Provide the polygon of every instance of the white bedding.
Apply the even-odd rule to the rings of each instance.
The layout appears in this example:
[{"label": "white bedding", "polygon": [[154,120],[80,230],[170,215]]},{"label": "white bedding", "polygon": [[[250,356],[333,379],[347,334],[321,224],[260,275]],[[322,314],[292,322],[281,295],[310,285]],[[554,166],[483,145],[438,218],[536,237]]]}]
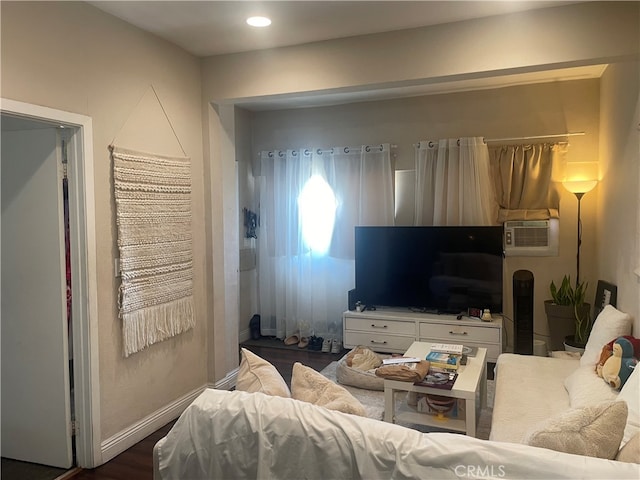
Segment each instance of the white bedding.
[{"label": "white bedding", "polygon": [[237,391],[209,390],[204,391],[185,411],[166,437],[158,442],[154,450],[154,479],[159,480],[268,478],[273,479],[366,479],[389,478],[407,479],[484,478],[551,478],[638,479],[640,472],[640,465],[570,455],[518,444],[484,441],[458,434],[438,433],[427,434],[371,419],[335,412],[291,399]]}]

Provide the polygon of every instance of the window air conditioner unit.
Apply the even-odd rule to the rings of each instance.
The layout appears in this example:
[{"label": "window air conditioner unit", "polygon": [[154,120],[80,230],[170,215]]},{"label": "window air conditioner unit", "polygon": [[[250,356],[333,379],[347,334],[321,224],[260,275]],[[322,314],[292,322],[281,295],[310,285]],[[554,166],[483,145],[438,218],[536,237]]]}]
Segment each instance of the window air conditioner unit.
[{"label": "window air conditioner unit", "polygon": [[511,221],[504,222],[504,232],[505,256],[558,256],[559,234],[559,219],[543,220]]}]

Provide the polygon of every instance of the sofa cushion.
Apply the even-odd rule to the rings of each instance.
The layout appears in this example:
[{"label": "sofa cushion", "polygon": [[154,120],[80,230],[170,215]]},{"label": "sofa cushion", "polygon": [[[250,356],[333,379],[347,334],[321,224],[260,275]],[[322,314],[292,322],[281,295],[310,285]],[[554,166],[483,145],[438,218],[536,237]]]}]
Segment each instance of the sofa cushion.
[{"label": "sofa cushion", "polygon": [[528,430],[542,421],[554,415],[570,408],[569,396],[564,386],[564,379],[579,367],[579,360],[574,358],[557,358],[510,354],[501,354],[497,360],[496,369],[495,395],[490,437],[491,440],[519,443]]},{"label": "sofa cushion", "polygon": [[564,382],[565,387],[569,395],[570,404],[572,408],[578,408],[590,405],[594,405],[608,401],[612,401],[617,398],[618,392],[613,389],[598,376],[592,366],[582,366],[569,375]]},{"label": "sofa cushion", "polygon": [[620,450],[617,455],[615,459],[618,461],[630,463],[636,463],[640,464],[640,433],[638,433],[629,440]]},{"label": "sofa cushion", "polygon": [[533,446],[545,448],[572,454],[611,459],[616,458],[622,438],[627,417],[627,408],[625,403],[615,401],[592,406],[568,410],[543,422],[525,436],[524,443]]},{"label": "sofa cushion", "polygon": [[292,398],[330,409],[361,416],[366,417],[366,411],[360,402],[344,388],[328,379],[321,374],[312,369],[298,362],[293,365],[291,385]]},{"label": "sofa cushion", "polygon": [[590,334],[583,354],[580,361],[581,366],[588,365],[594,367],[598,363],[603,346],[620,336],[630,335],[632,327],[632,320],[629,314],[620,311],[610,305],[606,305],[597,317]]},{"label": "sofa cushion", "polygon": [[247,349],[241,348],[241,359],[236,386],[237,390],[249,392],[261,392],[266,394],[279,396],[287,398],[291,396],[290,391],[285,381],[275,367],[270,363]]},{"label": "sofa cushion", "polygon": [[633,372],[630,376],[618,395],[617,399],[626,403],[628,407],[629,412],[622,443],[623,445],[640,432],[640,367],[636,366]]}]

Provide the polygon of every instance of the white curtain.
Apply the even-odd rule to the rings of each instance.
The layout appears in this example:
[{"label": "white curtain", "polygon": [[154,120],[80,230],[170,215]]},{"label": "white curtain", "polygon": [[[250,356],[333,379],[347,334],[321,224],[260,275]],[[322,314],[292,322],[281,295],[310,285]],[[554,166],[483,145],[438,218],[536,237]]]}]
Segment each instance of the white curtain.
[{"label": "white curtain", "polygon": [[295,333],[342,339],[342,313],[347,307],[347,291],[355,287],[354,270],[354,226],[359,225],[393,225],[393,209],[392,170],[389,144],[373,147],[335,147],[329,150],[311,149],[264,152],[260,153],[261,175],[258,182],[260,203],[258,237],[258,262],[259,308],[262,335],[284,338]]},{"label": "white curtain", "polygon": [[491,180],[488,149],[482,137],[467,137],[458,139],[442,139],[438,141],[420,141],[416,147],[415,158],[416,164],[415,225],[496,225],[497,209],[493,184]]}]

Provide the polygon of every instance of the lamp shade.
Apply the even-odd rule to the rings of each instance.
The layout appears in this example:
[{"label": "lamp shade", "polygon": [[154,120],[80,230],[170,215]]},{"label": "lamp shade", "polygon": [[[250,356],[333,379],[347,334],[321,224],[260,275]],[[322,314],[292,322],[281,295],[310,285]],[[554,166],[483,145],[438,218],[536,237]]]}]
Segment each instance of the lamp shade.
[{"label": "lamp shade", "polygon": [[563,186],[570,192],[574,193],[586,193],[592,190],[597,184],[597,180],[587,180],[583,181],[567,181],[563,182]]}]

